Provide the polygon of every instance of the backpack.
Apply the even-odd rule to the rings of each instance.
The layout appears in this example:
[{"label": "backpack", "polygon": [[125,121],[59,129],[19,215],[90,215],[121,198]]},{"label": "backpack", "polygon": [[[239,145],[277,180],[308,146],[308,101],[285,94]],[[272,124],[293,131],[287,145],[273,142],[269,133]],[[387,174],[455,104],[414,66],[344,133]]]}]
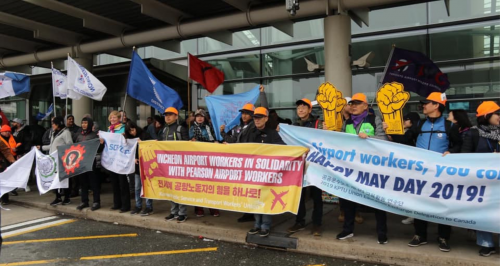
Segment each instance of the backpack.
[{"label": "backpack", "polygon": [[[432,131],[435,133],[446,133],[449,138],[451,127],[452,129],[453,124],[451,121],[445,120],[445,132],[437,131]],[[422,131],[422,128],[424,124],[426,121],[426,119],[421,119],[423,120],[419,120],[419,122],[417,126],[417,136],[421,134],[422,133],[431,133],[431,131]]]}]

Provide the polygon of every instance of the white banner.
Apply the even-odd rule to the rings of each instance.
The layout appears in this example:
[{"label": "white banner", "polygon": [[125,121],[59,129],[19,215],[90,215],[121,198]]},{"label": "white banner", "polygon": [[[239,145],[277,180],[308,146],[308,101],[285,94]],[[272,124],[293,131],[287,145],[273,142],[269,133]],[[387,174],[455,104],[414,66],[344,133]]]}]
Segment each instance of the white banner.
[{"label": "white banner", "polygon": [[58,70],[54,68],[52,68],[52,84],[54,96],[62,99],[66,99],[67,98],[79,100],[82,96],[79,94],[68,88],[67,77],[65,74]]},{"label": "white banner", "polygon": [[21,158],[8,167],[4,172],[0,173],[0,197],[16,188],[22,188],[26,189],[31,170],[33,163],[36,148],[33,147],[30,152],[26,154]]},{"label": "white banner", "polygon": [[69,179],[66,179],[61,182],[59,181],[58,166],[58,159],[57,161],[58,152],[56,151],[49,155],[45,155],[37,149],[36,151],[36,166],[35,171],[37,180],[37,184],[40,194],[44,194],[51,190],[56,189],[69,187]]},{"label": "white banner", "polygon": [[67,80],[69,89],[74,91],[77,93],[95,100],[101,101],[107,89],[99,80],[86,69],[80,65],[69,56],[68,57],[68,75]]},{"label": "white banner", "polygon": [[132,139],[126,139],[122,134],[110,133],[102,131],[99,131],[99,137],[105,140],[105,146],[101,158],[101,165],[108,170],[118,174],[130,174],[135,172],[135,158],[138,140],[138,138]]}]

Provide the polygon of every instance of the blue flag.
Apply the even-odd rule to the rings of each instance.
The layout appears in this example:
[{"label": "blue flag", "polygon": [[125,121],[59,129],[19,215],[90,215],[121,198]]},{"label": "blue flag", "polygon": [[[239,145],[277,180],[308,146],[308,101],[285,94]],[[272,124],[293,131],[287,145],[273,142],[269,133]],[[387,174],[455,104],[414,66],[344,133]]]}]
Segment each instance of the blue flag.
[{"label": "blue flag", "polygon": [[426,98],[431,92],[444,92],[449,88],[450,84],[447,75],[442,73],[437,65],[425,55],[419,52],[402,49],[395,47],[387,64],[385,74],[383,78],[382,84],[393,82],[398,82],[404,84],[404,90],[414,92]]},{"label": "blue flag", "polygon": [[36,115],[36,119],[37,121],[41,121],[45,119],[50,116],[50,115],[53,111],[53,107],[54,107],[52,103],[47,110],[47,112],[46,113],[42,113],[40,112]]},{"label": "blue flag", "polygon": [[151,73],[138,54],[134,50],[133,53],[128,80],[127,89],[128,95],[138,100],[151,106],[161,113],[163,113],[167,107],[174,107],[178,110],[183,107],[183,103],[178,93],[174,90],[161,82]]},{"label": "blue flag", "polygon": [[0,73],[0,99],[14,96],[31,91],[30,90],[30,77],[22,74],[12,73]]},{"label": "blue flag", "polygon": [[221,125],[225,125],[225,131],[226,133],[233,128],[238,125],[241,117],[241,113],[239,111],[245,104],[250,103],[255,104],[260,94],[259,85],[249,91],[244,93],[229,95],[209,96],[205,98],[207,105],[208,110],[212,120],[213,125],[217,140],[223,140],[219,130]]}]

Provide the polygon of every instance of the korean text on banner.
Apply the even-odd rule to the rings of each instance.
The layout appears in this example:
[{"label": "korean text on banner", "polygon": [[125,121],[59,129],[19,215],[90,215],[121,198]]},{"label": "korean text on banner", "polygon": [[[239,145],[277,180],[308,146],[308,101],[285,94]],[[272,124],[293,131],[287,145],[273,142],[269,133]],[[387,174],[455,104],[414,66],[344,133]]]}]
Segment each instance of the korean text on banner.
[{"label": "korean text on banner", "polygon": [[306,159],[306,170],[304,176],[304,186],[314,186],[343,198],[389,212],[437,223],[489,232],[499,233],[500,207],[500,175],[498,164],[500,153],[485,154],[450,154],[444,157],[440,153],[375,139],[362,139],[354,135],[285,125],[280,124],[280,134],[287,145],[300,145],[311,149]]},{"label": "korean text on banner", "polygon": [[99,137],[105,140],[105,144],[103,152],[101,158],[101,165],[108,170],[118,174],[129,174],[134,173],[135,169],[135,158],[138,138],[134,139],[127,139],[121,134],[117,134],[100,131],[99,133]]},{"label": "korean text on banner", "polygon": [[227,145],[197,142],[167,142],[145,141],[139,143],[139,151],[141,175],[144,198],[170,200],[180,204],[190,205],[248,213],[271,214],[278,214],[288,212],[297,213],[301,195],[304,154],[308,152],[306,148],[293,146],[279,146],[267,144],[233,144]]}]

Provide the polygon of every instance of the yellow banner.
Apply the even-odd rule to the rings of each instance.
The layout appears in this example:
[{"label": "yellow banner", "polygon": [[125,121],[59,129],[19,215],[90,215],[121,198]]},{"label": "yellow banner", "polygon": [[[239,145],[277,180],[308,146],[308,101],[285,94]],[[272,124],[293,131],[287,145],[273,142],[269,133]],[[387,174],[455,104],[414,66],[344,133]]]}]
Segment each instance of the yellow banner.
[{"label": "yellow banner", "polygon": [[139,151],[143,198],[170,200],[180,204],[249,213],[278,214],[286,212],[297,213],[302,189],[302,181],[304,165],[304,156],[309,149],[303,147],[265,144],[224,144],[180,141],[147,141],[139,143]]}]

